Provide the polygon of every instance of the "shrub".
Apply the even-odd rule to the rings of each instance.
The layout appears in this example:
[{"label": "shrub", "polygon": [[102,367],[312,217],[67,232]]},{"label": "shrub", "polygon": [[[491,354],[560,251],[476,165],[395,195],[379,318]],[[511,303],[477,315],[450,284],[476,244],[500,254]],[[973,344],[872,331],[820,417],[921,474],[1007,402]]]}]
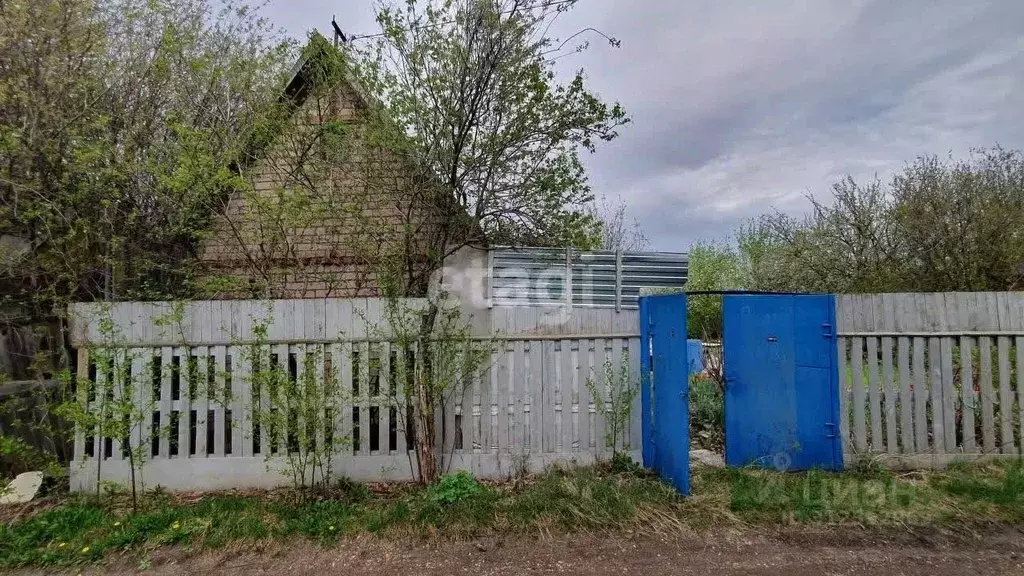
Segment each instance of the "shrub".
[{"label": "shrub", "polygon": [[464,471],[460,471],[453,474],[447,474],[436,484],[427,491],[426,498],[436,504],[446,505],[453,504],[480,495],[486,490],[475,477]]},{"label": "shrub", "polygon": [[700,375],[694,375],[691,379],[689,396],[691,421],[691,437],[703,448],[720,452],[724,446],[725,433],[724,428],[724,398],[721,388],[712,380]]}]

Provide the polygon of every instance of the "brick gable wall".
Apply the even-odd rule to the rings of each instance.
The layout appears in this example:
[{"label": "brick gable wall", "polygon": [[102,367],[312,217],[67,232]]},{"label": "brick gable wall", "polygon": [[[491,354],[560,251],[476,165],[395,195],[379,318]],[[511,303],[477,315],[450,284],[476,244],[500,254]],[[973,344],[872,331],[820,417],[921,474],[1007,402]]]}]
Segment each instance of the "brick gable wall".
[{"label": "brick gable wall", "polygon": [[[342,83],[328,98],[309,97],[293,114],[291,129],[275,141],[263,158],[245,174],[250,183],[250,189],[229,198],[223,213],[218,216],[199,250],[203,270],[200,279],[204,297],[222,299],[260,297],[286,298],[361,297],[379,295],[380,287],[376,276],[381,261],[406,239],[406,230],[417,230],[420,235],[430,234],[433,211],[414,196],[410,173],[394,155],[363,146],[357,133],[365,104],[351,86]],[[309,146],[326,122],[346,129],[343,151],[335,158],[324,157],[317,146]]]}]

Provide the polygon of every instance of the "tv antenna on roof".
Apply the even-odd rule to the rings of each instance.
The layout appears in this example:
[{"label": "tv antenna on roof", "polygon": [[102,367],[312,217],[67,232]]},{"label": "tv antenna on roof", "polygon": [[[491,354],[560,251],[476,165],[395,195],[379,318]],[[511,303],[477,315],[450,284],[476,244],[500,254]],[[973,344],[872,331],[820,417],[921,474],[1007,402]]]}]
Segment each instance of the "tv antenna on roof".
[{"label": "tv antenna on roof", "polygon": [[348,40],[346,36],[342,31],[337,23],[334,15],[332,15],[332,22],[331,22],[334,32],[334,46],[337,47],[339,46],[339,39],[341,43],[347,43]]}]

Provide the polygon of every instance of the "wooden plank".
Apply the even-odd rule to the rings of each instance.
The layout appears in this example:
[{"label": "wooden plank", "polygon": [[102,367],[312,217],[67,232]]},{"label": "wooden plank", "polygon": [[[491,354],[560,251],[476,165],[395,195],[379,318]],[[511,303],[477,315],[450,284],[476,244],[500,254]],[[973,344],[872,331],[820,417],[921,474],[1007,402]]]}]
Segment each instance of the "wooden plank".
[{"label": "wooden plank", "polygon": [[978,339],[979,345],[979,390],[981,398],[982,412],[982,444],[984,453],[992,453],[996,451],[993,396],[991,341],[990,337],[981,337]]},{"label": "wooden plank", "polygon": [[927,373],[925,369],[925,350],[927,339],[916,336],[913,341],[914,397],[914,415],[915,449],[916,453],[924,453],[929,450],[928,435],[927,404]]},{"label": "wooden plank", "polygon": [[941,391],[944,438],[944,446],[946,451],[955,451],[956,447],[956,394],[953,369],[953,338],[945,337],[940,341],[942,386]]},{"label": "wooden plank", "polygon": [[1016,382],[1018,401],[1018,415],[1020,426],[1020,432],[1021,436],[1019,445],[1022,453],[1024,453],[1024,337],[1016,337],[1017,362],[1016,371],[1017,378]]},{"label": "wooden plank", "polygon": [[896,385],[894,381],[893,356],[893,342],[891,337],[882,337],[881,342],[882,366],[882,389],[885,419],[885,428],[887,452],[898,453],[898,440],[896,420]]},{"label": "wooden plank", "polygon": [[912,384],[910,365],[910,339],[901,336],[897,341],[897,360],[899,375],[900,428],[901,451],[906,454],[915,452],[914,440]]},{"label": "wooden plank", "polygon": [[998,350],[999,398],[998,396],[999,406],[1001,437],[1000,453],[1011,454],[1016,452],[1016,447],[1014,439],[1012,415],[1013,399],[1010,386],[1010,362],[1009,355],[1010,341],[1008,337],[998,337],[997,342]]},{"label": "wooden plank", "polygon": [[964,453],[973,453],[977,449],[975,437],[975,412],[976,398],[974,393],[973,370],[973,338],[963,336],[960,340],[960,361],[962,421],[961,431],[962,435],[962,448]]},{"label": "wooden plank", "polygon": [[849,454],[853,452],[853,448],[850,424],[850,412],[852,408],[851,389],[851,379],[847,371],[848,361],[848,341],[845,337],[836,338],[837,352],[838,389],[840,406],[840,428],[843,445],[843,454]]},{"label": "wooden plank", "polygon": [[866,405],[863,360],[863,338],[856,337],[851,340],[851,350],[853,405],[853,417],[854,447],[857,453],[863,453],[867,451]]},{"label": "wooden plank", "polygon": [[940,454],[945,452],[944,418],[943,411],[943,390],[941,362],[942,347],[940,338],[928,338],[928,367],[930,376],[929,403],[931,410],[932,449],[934,453]]},{"label": "wooden plank", "polygon": [[885,453],[885,447],[882,426],[882,404],[880,396],[880,389],[878,371],[878,338],[866,338],[867,358],[868,394],[870,408],[871,435],[870,444],[872,452]]}]

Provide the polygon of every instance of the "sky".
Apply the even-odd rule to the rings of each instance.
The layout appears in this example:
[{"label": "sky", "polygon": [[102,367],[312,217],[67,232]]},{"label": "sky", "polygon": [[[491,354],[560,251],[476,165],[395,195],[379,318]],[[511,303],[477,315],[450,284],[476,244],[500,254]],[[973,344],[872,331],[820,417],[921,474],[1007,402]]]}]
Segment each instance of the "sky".
[{"label": "sky", "polygon": [[[655,250],[686,251],[693,241],[727,239],[742,222],[773,209],[799,216],[809,209],[808,195],[828,201],[832,184],[848,174],[858,180],[885,179],[922,154],[965,158],[974,147],[1024,148],[1024,0],[583,0],[551,30],[560,39],[589,26],[621,41],[617,49],[590,33],[590,50],[559,60],[558,67],[566,76],[583,67],[589,84],[605,101],[622,103],[633,120],[615,139],[584,159],[594,193],[625,202],[628,215],[640,223]],[[265,13],[290,34],[301,38],[314,27],[330,37],[332,15],[347,34],[377,33],[373,0],[270,0]]]}]

